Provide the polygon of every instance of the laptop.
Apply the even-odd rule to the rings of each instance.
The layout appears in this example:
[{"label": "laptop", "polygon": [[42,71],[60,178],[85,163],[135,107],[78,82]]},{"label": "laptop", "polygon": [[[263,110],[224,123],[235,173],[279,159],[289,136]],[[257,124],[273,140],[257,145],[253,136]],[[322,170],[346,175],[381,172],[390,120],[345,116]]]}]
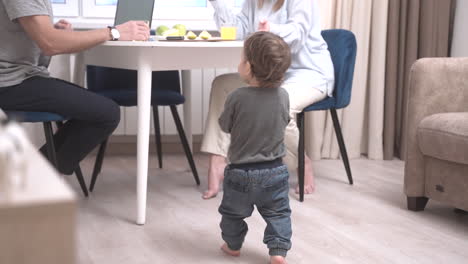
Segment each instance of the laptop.
[{"label": "laptop", "polygon": [[151,29],[152,18],[153,20],[153,12],[155,0],[118,0],[115,18],[114,25],[118,25],[130,21],[149,21],[149,26]]}]

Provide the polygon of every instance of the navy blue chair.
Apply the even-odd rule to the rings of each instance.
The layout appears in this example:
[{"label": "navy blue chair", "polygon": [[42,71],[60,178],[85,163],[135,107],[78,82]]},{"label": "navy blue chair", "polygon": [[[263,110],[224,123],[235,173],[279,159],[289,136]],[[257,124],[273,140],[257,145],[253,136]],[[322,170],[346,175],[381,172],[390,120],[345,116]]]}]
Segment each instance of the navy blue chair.
[{"label": "navy blue chair", "polygon": [[334,66],[335,78],[335,84],[333,96],[306,107],[302,112],[297,115],[297,122],[300,133],[298,152],[298,159],[299,163],[298,168],[300,202],[304,201],[304,144],[305,146],[304,129],[305,125],[304,116],[304,112],[323,110],[330,110],[331,115],[340,151],[348,178],[349,184],[353,185],[353,180],[348,157],[344,141],[336,110],[348,106],[350,102],[355,63],[357,48],[356,40],[354,34],[350,31],[338,29],[322,30],[322,35],[328,46]]},{"label": "navy blue chair", "polygon": [[[60,130],[61,125],[68,119],[57,114],[46,112],[37,112],[15,111],[5,111],[9,119],[15,120],[19,122],[26,123],[43,123],[43,125],[46,141],[45,145],[47,153],[47,157],[54,167],[57,168],[57,159],[55,145],[53,137],[53,132],[52,123],[56,122]],[[76,176],[83,192],[86,197],[88,196],[88,192],[86,184],[84,180],[80,165],[75,171]]]},{"label": "navy blue chair", "polygon": [[[185,97],[181,94],[179,72],[177,71],[158,71],[152,73],[152,94],[151,103],[153,111],[153,119],[155,127],[155,140],[157,153],[158,157],[159,167],[162,168],[162,159],[161,136],[159,120],[158,106],[169,106],[185,153],[197,185],[201,184],[193,158],[176,106],[185,102]],[[89,90],[114,100],[119,106],[137,106],[137,72],[133,70],[120,69],[114,68],[95,66],[87,66],[87,85]],[[107,142],[107,139],[101,145],[97,156],[89,191],[93,191],[97,177],[101,170]]]}]

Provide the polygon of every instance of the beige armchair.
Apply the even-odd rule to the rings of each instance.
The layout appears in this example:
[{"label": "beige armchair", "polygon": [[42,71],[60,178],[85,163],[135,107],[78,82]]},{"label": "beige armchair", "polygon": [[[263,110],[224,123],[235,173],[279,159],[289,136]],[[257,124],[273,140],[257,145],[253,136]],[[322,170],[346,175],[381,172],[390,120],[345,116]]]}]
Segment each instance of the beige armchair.
[{"label": "beige armchair", "polygon": [[405,190],[409,210],[418,211],[424,210],[429,198],[436,200],[459,209],[468,210],[468,58],[429,58],[419,60],[413,65],[410,75],[410,84],[408,101],[407,138],[407,152],[405,170]]}]

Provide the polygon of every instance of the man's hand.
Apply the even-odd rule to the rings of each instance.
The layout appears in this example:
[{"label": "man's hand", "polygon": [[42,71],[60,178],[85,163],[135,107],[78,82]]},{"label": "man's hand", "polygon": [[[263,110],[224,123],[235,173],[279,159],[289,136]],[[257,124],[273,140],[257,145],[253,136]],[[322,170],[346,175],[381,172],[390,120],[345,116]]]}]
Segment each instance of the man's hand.
[{"label": "man's hand", "polygon": [[119,40],[126,40],[128,41],[133,40],[144,41],[149,39],[150,34],[150,30],[148,24],[143,21],[130,21],[117,26],[116,25],[116,29],[120,32],[120,36]]},{"label": "man's hand", "polygon": [[73,31],[72,24],[67,21],[63,19],[60,20],[53,26],[57,29],[69,31]]},{"label": "man's hand", "polygon": [[269,32],[270,30],[270,26],[269,22],[265,19],[261,19],[259,24],[258,31],[264,31]]}]

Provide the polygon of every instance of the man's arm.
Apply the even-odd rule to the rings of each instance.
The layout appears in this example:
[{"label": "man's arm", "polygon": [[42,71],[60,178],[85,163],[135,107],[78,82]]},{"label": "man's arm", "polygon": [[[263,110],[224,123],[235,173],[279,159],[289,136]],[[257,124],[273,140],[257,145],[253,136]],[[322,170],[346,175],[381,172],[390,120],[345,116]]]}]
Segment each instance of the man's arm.
[{"label": "man's arm", "polygon": [[[44,54],[50,56],[54,55],[78,52],[95,46],[108,40],[111,40],[110,30],[108,28],[85,31],[74,31],[62,30],[55,28],[51,21],[49,16],[37,15],[18,18],[18,21],[31,39],[35,41]],[[148,40],[150,32],[148,25],[142,21],[130,21],[116,27],[121,35],[120,40]]]}]

